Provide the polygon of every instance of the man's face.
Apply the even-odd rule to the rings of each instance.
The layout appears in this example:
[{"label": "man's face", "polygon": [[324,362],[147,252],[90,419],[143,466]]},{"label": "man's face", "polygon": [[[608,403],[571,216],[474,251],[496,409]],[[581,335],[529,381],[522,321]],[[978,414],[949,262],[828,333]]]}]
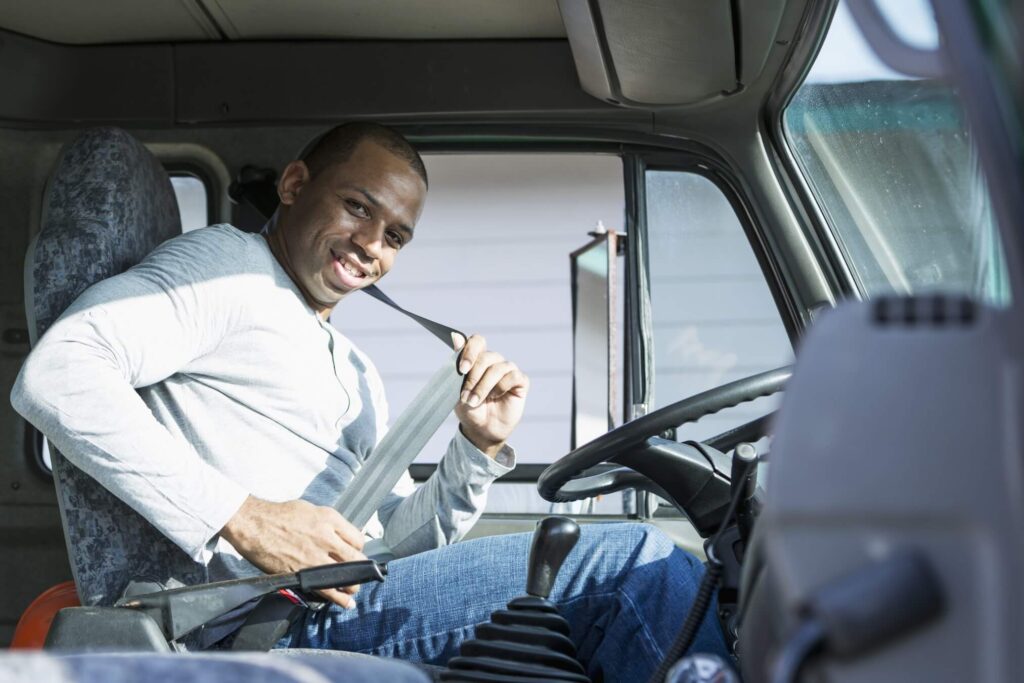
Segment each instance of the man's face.
[{"label": "man's face", "polygon": [[426,194],[426,185],[407,162],[374,142],[364,141],[358,144],[347,161],[329,166],[311,178],[303,162],[293,162],[285,170],[278,187],[283,209],[271,238],[275,254],[317,311],[326,313],[349,292],[372,285],[391,269],[398,251],[412,239],[414,227],[420,215]]}]

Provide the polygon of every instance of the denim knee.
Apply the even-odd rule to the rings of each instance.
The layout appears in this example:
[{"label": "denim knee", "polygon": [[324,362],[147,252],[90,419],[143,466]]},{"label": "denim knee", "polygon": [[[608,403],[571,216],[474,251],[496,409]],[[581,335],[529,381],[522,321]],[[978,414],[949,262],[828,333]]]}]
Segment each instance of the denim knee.
[{"label": "denim knee", "polygon": [[667,534],[656,526],[646,523],[631,522],[623,523],[593,525],[600,530],[601,544],[610,543],[625,548],[635,548],[640,554],[650,557],[664,557],[676,549],[675,544]]},{"label": "denim knee", "polygon": [[582,549],[587,555],[601,553],[618,558],[619,562],[627,565],[643,565],[672,557],[671,565],[687,565],[691,572],[702,572],[703,566],[699,559],[690,553],[677,547],[671,538],[660,529],[650,524],[640,523],[616,523],[587,525],[583,538],[586,539]]}]

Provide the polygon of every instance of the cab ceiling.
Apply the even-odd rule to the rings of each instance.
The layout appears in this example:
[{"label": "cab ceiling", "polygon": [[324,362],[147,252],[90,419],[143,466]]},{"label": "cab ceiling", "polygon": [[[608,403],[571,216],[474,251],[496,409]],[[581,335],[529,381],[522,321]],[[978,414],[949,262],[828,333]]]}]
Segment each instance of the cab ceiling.
[{"label": "cab ceiling", "polygon": [[331,121],[351,118],[498,121],[540,119],[651,128],[654,121],[695,121],[701,127],[719,128],[730,118],[750,122],[780,70],[811,0],[287,0],[35,0],[31,2],[0,0],[0,80],[6,87],[0,102],[0,123],[20,126],[87,125],[96,121],[125,126],[223,125]]},{"label": "cab ceiling", "polygon": [[185,42],[219,40],[368,39],[429,40],[562,38],[566,37],[556,0],[226,0],[92,0],[33,0],[29,2],[5,2],[0,13],[0,28],[56,43],[78,45],[156,42]]}]

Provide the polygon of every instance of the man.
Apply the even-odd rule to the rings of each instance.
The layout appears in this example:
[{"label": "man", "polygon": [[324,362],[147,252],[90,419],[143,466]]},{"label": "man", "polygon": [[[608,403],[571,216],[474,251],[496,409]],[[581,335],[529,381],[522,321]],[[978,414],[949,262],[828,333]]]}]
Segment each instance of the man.
[{"label": "man", "polygon": [[[380,538],[396,557],[385,584],[322,592],[332,608],[303,614],[281,645],[341,649],[442,664],[489,614],[524,589],[529,535],[501,536],[457,544],[482,512],[488,484],[514,466],[515,454],[506,442],[521,418],[529,386],[528,377],[474,335],[466,341],[460,367],[466,377],[456,413],[460,425],[434,475],[416,490],[407,474],[365,530],[356,529],[330,506],[386,430],[387,408],[381,381],[369,359],[327,321],[332,309],[350,293],[382,279],[412,240],[427,192],[427,175],[419,155],[397,132],[377,124],[357,123],[333,128],[303,159],[287,165],[278,184],[280,205],[274,229],[265,237],[218,225],[169,240],[135,268],[89,288],[47,332],[27,360],[11,396],[16,409],[48,436],[67,458],[132,507],[175,544],[179,557],[213,580],[363,558],[364,533]],[[552,596],[570,622],[581,657],[592,674],[616,680],[644,680],[657,665],[681,625],[702,570],[700,564],[648,525],[588,526],[562,570]],[[722,636],[710,615],[695,646],[704,651],[723,652]],[[112,600],[90,593],[90,577],[78,575],[79,590],[94,601]],[[124,582],[133,577],[133,566],[123,566]]]}]

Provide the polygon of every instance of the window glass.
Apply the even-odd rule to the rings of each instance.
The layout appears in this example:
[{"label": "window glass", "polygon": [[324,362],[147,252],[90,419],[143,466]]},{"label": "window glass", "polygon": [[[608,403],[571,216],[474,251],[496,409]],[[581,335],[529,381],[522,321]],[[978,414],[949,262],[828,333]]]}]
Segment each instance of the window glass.
[{"label": "window glass", "polygon": [[[737,215],[721,190],[707,178],[688,171],[647,171],[647,216],[654,353],[654,409],[728,382],[791,363],[792,349],[772,296]],[[770,412],[777,404],[778,396],[765,398],[711,415],[678,431],[679,439],[706,439]]]},{"label": "window glass", "polygon": [[182,225],[182,232],[187,232],[210,225],[208,207],[209,207],[206,187],[202,180],[195,176],[183,174],[171,174],[171,182],[177,199]]},{"label": "window glass", "polygon": [[[967,294],[992,303],[1005,303],[1009,296],[1005,265],[980,164],[957,91],[941,79],[910,78],[892,71],[878,60],[862,36],[845,4],[840,2],[822,49],[805,81],[784,113],[784,128],[789,143],[863,292],[868,296],[893,292],[904,294],[937,291]],[[926,1],[879,3],[895,32],[917,47],[934,48],[937,43],[936,24]]]},{"label": "window glass", "polygon": [[[524,419],[511,438],[521,464],[551,463],[570,449],[572,396],[573,344],[569,254],[593,239],[587,234],[601,223],[610,230],[623,230],[624,196],[622,161],[616,156],[572,154],[436,154],[424,156],[430,180],[430,192],[413,241],[403,248],[380,287],[402,306],[465,332],[484,334],[490,347],[517,363],[532,381]],[[333,313],[331,322],[370,356],[384,380],[392,423],[451,352],[404,316],[364,295],[346,299]],[[551,505],[539,498],[534,484],[498,484],[491,489],[487,512],[546,512]],[[423,450],[417,463],[437,463],[458,425],[452,415]],[[593,511],[622,512],[619,497],[604,497]]]}]

